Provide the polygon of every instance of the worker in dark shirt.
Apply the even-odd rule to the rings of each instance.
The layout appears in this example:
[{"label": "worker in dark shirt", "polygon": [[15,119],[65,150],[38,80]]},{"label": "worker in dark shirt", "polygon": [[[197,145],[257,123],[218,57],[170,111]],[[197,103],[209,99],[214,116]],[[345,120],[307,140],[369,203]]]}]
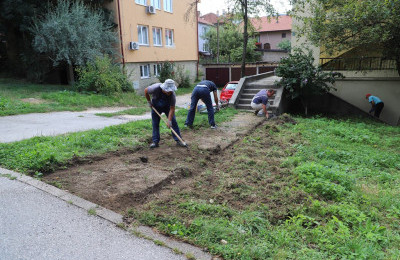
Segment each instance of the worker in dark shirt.
[{"label": "worker in dark shirt", "polygon": [[191,98],[191,103],[190,107],[185,124],[186,127],[192,127],[195,118],[195,114],[197,106],[198,100],[201,99],[205,104],[207,108],[208,116],[208,120],[210,125],[212,129],[216,129],[216,125],[214,119],[214,110],[211,98],[210,93],[213,92],[214,100],[217,106],[216,109],[219,110],[218,105],[218,101],[217,88],[214,82],[207,80],[203,80],[197,84],[192,93]]},{"label": "worker in dark shirt", "polygon": [[256,116],[260,110],[263,110],[264,113],[267,118],[269,118],[269,115],[267,109],[269,106],[268,99],[274,95],[275,91],[271,89],[267,90],[265,89],[263,89],[259,91],[253,98],[250,105],[255,110],[254,112]]},{"label": "worker in dark shirt", "polygon": [[[172,129],[181,137],[180,131],[175,117],[175,111],[176,97],[175,92],[177,88],[174,81],[168,78],[163,84],[159,83],[156,83],[148,87],[144,90],[146,98],[148,102],[150,107],[154,107],[160,114],[164,112],[168,117],[168,121],[167,126]],[[152,143],[149,148],[155,148],[159,146],[160,137],[159,126],[161,118],[152,110],[151,114],[152,120]],[[186,146],[173,134],[171,134],[179,146]],[[153,97],[150,101],[150,94]]]}]

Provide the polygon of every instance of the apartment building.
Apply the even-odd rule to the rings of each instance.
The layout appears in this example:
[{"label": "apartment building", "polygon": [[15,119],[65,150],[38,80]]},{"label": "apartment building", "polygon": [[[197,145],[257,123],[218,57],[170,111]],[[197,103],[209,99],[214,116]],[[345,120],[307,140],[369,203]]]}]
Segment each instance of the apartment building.
[{"label": "apartment building", "polygon": [[[157,76],[159,74],[162,63],[167,61],[174,62],[176,66],[183,66],[185,71],[189,73],[192,80],[196,77],[198,56],[197,23],[184,18],[189,9],[189,4],[194,0],[116,0],[108,4],[108,8],[113,11],[118,30],[120,41],[118,48],[121,55],[121,62],[130,74],[133,86],[139,93],[143,93],[145,87],[158,81]],[[196,16],[196,7],[192,10],[194,18]]]}]

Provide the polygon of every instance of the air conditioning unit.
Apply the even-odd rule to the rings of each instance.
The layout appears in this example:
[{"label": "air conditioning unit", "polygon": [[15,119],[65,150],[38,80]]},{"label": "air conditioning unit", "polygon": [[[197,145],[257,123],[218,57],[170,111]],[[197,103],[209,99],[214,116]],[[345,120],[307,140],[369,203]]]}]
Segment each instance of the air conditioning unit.
[{"label": "air conditioning unit", "polygon": [[139,43],[137,42],[130,42],[129,45],[129,49],[132,50],[138,50],[139,48]]},{"label": "air conditioning unit", "polygon": [[153,6],[147,6],[146,8],[146,12],[150,14],[155,14],[156,12],[156,8]]}]

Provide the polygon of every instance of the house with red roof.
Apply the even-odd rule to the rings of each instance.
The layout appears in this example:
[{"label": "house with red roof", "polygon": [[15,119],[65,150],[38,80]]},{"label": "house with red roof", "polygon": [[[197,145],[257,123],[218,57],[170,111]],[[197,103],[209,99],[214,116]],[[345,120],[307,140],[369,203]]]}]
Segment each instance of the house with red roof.
[{"label": "house with red roof", "polygon": [[292,20],[291,16],[285,15],[279,15],[281,16],[268,18],[269,17],[252,18],[250,20],[255,30],[258,34],[258,41],[260,44],[259,48],[266,50],[274,50],[279,49],[278,44],[284,40],[291,40]]}]

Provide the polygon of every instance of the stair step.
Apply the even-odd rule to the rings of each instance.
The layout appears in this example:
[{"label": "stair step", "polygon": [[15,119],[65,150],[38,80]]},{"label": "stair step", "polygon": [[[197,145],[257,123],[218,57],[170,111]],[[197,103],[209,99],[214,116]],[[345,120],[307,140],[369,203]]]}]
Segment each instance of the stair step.
[{"label": "stair step", "polygon": [[[238,102],[238,104],[250,104],[252,100],[253,99],[248,99],[240,98]],[[274,102],[274,101],[273,99],[269,99],[268,102],[271,106]]]}]

